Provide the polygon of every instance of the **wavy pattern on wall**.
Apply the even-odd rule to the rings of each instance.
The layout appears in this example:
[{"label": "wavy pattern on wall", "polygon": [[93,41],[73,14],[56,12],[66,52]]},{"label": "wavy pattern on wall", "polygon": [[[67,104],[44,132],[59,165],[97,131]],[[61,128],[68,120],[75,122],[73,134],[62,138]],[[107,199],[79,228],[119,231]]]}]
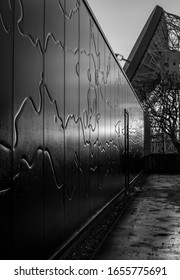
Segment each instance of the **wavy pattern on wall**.
[{"label": "wavy pattern on wall", "polygon": [[[119,66],[91,16],[86,8],[84,1],[76,0],[31,0],[15,0],[13,6],[11,1],[0,1],[0,23],[4,36],[12,36],[11,28],[8,18],[12,16],[14,10],[16,23],[14,27],[14,53],[14,89],[9,106],[13,115],[11,119],[12,123],[10,128],[12,135],[12,146],[4,136],[0,138],[0,154],[3,159],[0,168],[0,179],[3,183],[0,192],[1,197],[8,195],[12,188],[14,236],[14,249],[17,258],[34,258],[33,252],[41,252],[43,247],[45,251],[40,257],[49,257],[59,246],[64,244],[72,235],[123,188],[125,179],[124,164],[124,107],[130,112],[129,134],[130,142],[130,159],[136,158],[136,169],[132,176],[137,175],[141,168],[140,164],[143,152],[143,128],[142,111]],[[8,13],[4,11],[4,5],[8,5]],[[3,112],[2,116],[3,122],[7,121]],[[45,240],[43,245],[37,240]],[[4,132],[0,122],[0,129]],[[26,245],[27,252],[23,252]]]},{"label": "wavy pattern on wall", "polygon": [[[7,171],[8,170],[9,160],[11,157],[11,147],[8,145],[0,143],[0,153],[1,157],[0,172],[0,183],[1,181],[0,188],[0,195],[6,194],[10,189],[10,180],[9,175]],[[6,180],[6,182],[3,181]]]},{"label": "wavy pattern on wall", "polygon": [[9,34],[11,30],[7,28],[9,27],[6,27],[6,24],[4,23],[4,19],[3,21],[1,10],[0,12],[0,20],[2,25],[5,32],[5,33]]},{"label": "wavy pattern on wall", "polygon": [[0,21],[5,32],[6,33],[9,35],[11,31],[11,27],[9,25],[8,27],[8,22],[6,21],[5,16],[6,13],[4,11],[5,9],[10,11],[8,12],[11,13],[12,13],[12,10],[11,1],[9,0],[7,1],[6,2],[6,3],[1,4],[0,2]]},{"label": "wavy pattern on wall", "polygon": [[42,43],[41,43],[39,38],[33,38],[33,34],[32,36],[27,30],[27,34],[26,32],[22,30],[21,24],[24,19],[24,11],[23,7],[22,0],[18,0],[20,8],[20,14],[19,18],[17,22],[17,28],[19,32],[22,37],[27,37],[30,41],[34,47],[38,47],[41,53],[42,54],[43,54],[43,50]]}]

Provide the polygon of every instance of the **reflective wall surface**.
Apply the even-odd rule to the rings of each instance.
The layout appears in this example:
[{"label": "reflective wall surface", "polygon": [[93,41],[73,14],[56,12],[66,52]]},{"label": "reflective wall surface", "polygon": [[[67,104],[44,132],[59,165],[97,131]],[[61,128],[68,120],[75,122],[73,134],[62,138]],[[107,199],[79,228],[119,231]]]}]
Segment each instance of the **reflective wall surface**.
[{"label": "reflective wall surface", "polygon": [[125,165],[125,132],[124,109],[128,110],[129,118],[129,165],[130,182],[142,169],[143,145],[143,112],[131,87],[121,69],[103,35],[97,26],[93,16],[89,10],[85,1],[75,0],[13,0],[6,1],[0,0],[0,67],[1,71],[0,82],[0,221],[1,228],[0,235],[0,259],[42,259],[49,258],[82,228],[84,224],[125,187],[125,177],[127,165]]}]

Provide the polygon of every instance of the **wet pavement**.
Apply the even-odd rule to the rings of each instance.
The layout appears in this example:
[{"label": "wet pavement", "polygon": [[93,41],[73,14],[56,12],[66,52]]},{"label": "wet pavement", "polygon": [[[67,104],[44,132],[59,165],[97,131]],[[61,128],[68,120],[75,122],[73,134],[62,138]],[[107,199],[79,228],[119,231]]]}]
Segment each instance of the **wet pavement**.
[{"label": "wet pavement", "polygon": [[161,260],[165,259],[172,260],[176,260],[180,259],[180,175],[150,175],[143,186],[143,190],[138,192],[136,194],[123,215],[119,220],[108,237],[107,238],[94,259],[108,260],[129,260],[139,260],[137,259]]}]

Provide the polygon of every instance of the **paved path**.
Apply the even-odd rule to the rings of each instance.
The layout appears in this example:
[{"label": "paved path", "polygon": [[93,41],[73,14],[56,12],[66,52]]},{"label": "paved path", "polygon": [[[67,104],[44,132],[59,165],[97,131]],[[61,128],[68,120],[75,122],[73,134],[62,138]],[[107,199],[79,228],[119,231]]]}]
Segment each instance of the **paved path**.
[{"label": "paved path", "polygon": [[129,206],[112,231],[96,256],[95,259],[108,260],[117,259],[115,260],[122,259],[126,260],[147,259],[153,260],[160,259],[180,259],[180,175],[150,175],[143,187],[143,191],[136,194]]}]

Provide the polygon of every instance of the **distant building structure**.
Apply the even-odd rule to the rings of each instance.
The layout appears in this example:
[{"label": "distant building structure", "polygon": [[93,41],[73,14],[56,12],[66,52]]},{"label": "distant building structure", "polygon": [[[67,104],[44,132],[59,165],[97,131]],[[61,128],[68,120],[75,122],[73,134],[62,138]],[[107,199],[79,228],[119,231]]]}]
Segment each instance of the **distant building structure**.
[{"label": "distant building structure", "polygon": [[[140,34],[124,66],[124,69],[140,100],[143,101],[142,87],[146,92],[155,90],[161,77],[167,77],[173,81],[172,89],[180,89],[180,17],[166,12],[160,6],[156,6],[152,12]],[[161,130],[157,127],[151,127],[148,117],[145,115],[145,154],[154,153],[172,153],[177,152],[168,136],[163,134]]]}]

